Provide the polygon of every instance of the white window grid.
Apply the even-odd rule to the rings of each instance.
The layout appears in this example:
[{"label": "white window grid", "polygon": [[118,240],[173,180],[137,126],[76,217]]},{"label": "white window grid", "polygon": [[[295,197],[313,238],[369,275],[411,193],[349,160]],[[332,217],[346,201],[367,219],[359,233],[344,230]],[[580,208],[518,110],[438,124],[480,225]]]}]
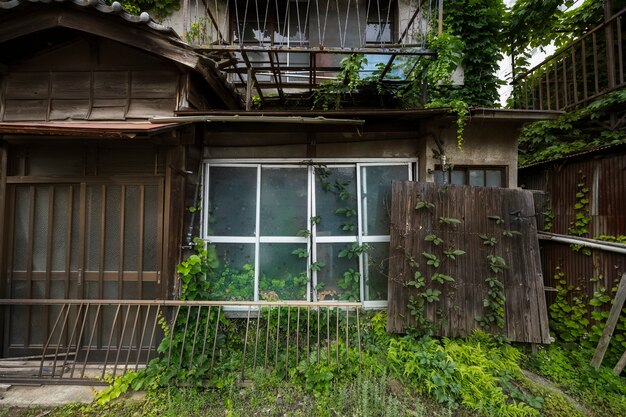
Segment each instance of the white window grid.
[{"label": "white window grid", "polygon": [[[390,243],[390,235],[367,235],[364,231],[366,227],[362,194],[362,183],[367,180],[362,173],[362,167],[375,166],[407,166],[407,180],[416,181],[417,161],[411,158],[392,158],[378,159],[318,159],[300,160],[278,159],[245,160],[239,159],[209,159],[204,161],[204,201],[208,202],[209,197],[210,167],[253,167],[257,169],[255,236],[218,236],[205,234],[208,228],[207,203],[203,204],[202,217],[202,236],[206,243],[243,243],[254,244],[254,301],[259,301],[260,243],[306,243],[309,255],[307,262],[307,301],[317,301],[316,292],[311,290],[318,285],[317,271],[311,271],[311,264],[317,262],[317,243],[352,243],[357,242],[359,246],[371,243]],[[307,167],[307,212],[306,223],[311,233],[311,237],[289,236],[260,236],[260,208],[262,168],[301,168]],[[324,166],[328,168],[354,167],[356,171],[357,231],[356,235],[326,236],[317,236],[317,224],[312,224],[311,219],[316,215],[315,192],[315,166]],[[365,308],[386,308],[387,300],[366,300],[365,274],[367,254],[361,254],[358,259],[360,278],[360,299]],[[327,300],[331,303],[337,300]]]}]

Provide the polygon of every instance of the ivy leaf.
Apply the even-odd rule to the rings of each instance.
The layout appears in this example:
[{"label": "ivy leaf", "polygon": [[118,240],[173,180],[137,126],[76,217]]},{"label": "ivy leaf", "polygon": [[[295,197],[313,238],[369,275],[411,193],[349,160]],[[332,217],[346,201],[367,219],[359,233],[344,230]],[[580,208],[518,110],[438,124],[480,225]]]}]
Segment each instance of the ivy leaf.
[{"label": "ivy leaf", "polygon": [[429,202],[420,200],[421,201],[418,201],[415,207],[416,210],[425,209],[431,209],[435,207],[434,204],[433,204]]},{"label": "ivy leaf", "polygon": [[442,242],[443,244],[443,240],[438,237],[438,236],[434,234],[430,234],[425,237],[425,241],[427,241],[432,242],[434,245],[439,246]]},{"label": "ivy leaf", "polygon": [[461,224],[461,221],[459,219],[453,218],[443,217],[439,217],[439,222],[443,224],[452,225],[456,225]]}]

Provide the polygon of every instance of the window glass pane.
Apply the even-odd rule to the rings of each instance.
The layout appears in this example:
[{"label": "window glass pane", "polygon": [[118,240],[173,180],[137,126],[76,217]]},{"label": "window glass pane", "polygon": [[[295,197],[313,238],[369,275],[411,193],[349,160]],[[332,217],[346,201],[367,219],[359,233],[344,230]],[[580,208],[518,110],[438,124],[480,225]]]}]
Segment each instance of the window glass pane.
[{"label": "window glass pane", "polygon": [[467,183],[466,178],[466,174],[465,170],[453,170],[451,173],[451,184],[458,185],[466,185]]},{"label": "window glass pane", "polygon": [[246,244],[232,243],[225,244],[221,243],[215,245],[217,256],[219,260],[219,264],[209,297],[212,300],[245,301],[252,301],[254,298],[254,244]]},{"label": "window glass pane", "polygon": [[361,189],[363,225],[363,235],[389,235],[389,217],[391,206],[391,192],[392,180],[408,180],[408,169],[407,165],[396,165],[392,166],[365,166],[361,167]]},{"label": "window glass pane", "polygon": [[275,168],[262,168],[261,179],[261,191],[260,224],[261,236],[296,236],[299,230],[307,229],[308,181],[307,168]]},{"label": "window glass pane", "polygon": [[27,267],[28,244],[29,228],[29,223],[30,201],[29,188],[22,186],[17,186],[15,192],[14,236],[13,263],[13,270],[18,271],[26,271]]},{"label": "window glass pane", "polygon": [[[271,40],[268,29],[270,24],[264,26],[263,22],[251,21],[244,22],[239,22],[238,28],[234,34],[234,38],[237,42],[240,34],[243,39],[243,42],[247,43],[264,42],[268,42]],[[262,31],[265,26],[266,30]]]},{"label": "window glass pane", "polygon": [[48,228],[49,204],[49,187],[37,186],[35,189],[35,211],[34,224],[33,247],[33,255],[32,267],[33,271],[44,271],[48,268],[46,264],[47,258],[47,248],[48,250],[47,240],[49,231]]},{"label": "window glass pane", "polygon": [[256,211],[257,167],[228,167],[210,166],[209,171],[209,188],[208,227],[207,234],[217,236],[255,236]]},{"label": "window glass pane", "polygon": [[317,273],[317,285],[315,289],[318,301],[337,300],[343,300],[358,301],[360,298],[360,278],[358,262],[358,256],[340,256],[344,250],[350,251],[353,247],[353,243],[334,243],[330,244],[317,244],[317,262],[321,267]]},{"label": "window glass pane", "polygon": [[259,299],[267,301],[290,300],[307,300],[307,295],[306,291],[308,279],[307,274],[307,244],[279,243],[260,244],[259,265],[260,270],[259,277]]},{"label": "window glass pane", "polygon": [[438,184],[444,184],[444,181],[448,183],[449,183],[449,173],[441,171],[442,170],[437,170],[435,171],[434,172],[434,182]]},{"label": "window glass pane", "polygon": [[392,41],[392,28],[394,16],[394,10],[390,7],[392,2],[373,2],[368,11],[366,33],[366,42],[381,43],[388,43]]},{"label": "window glass pane", "polygon": [[[368,23],[366,30],[366,43],[391,43],[391,25],[388,23],[381,22],[383,23]],[[381,18],[384,19],[386,16]]]},{"label": "window glass pane", "polygon": [[357,235],[357,218],[356,173],[356,169],[352,167],[335,167],[325,168],[321,167],[315,169],[316,210],[315,215],[319,218],[316,229],[317,236],[346,235]]},{"label": "window glass pane", "polygon": [[363,254],[364,258],[365,272],[365,294],[364,296],[366,301],[387,300],[388,278],[389,243],[385,242],[379,243],[368,243],[369,249]]},{"label": "window glass pane", "polygon": [[68,244],[67,232],[68,230],[68,215],[71,203],[70,196],[70,192],[71,186],[56,186],[54,194],[54,200],[52,232],[53,236],[51,251],[52,255],[51,264],[52,271],[64,271],[66,268],[66,256]]},{"label": "window glass pane", "polygon": [[140,199],[140,188],[137,186],[127,186],[125,192],[124,233],[124,271],[136,271],[141,267],[138,263],[139,251],[139,233]]},{"label": "window glass pane", "polygon": [[486,186],[491,187],[502,187],[503,185],[502,171],[500,170],[486,170]]},{"label": "window glass pane", "polygon": [[85,234],[86,236],[86,270],[91,271],[98,271],[100,266],[99,256],[100,246],[100,230],[101,220],[100,216],[101,212],[101,186],[87,186],[87,205],[86,209],[87,217],[87,222]]},{"label": "window glass pane", "polygon": [[484,170],[474,170],[470,169],[469,172],[469,185],[474,186],[485,186],[484,179]]},{"label": "window glass pane", "polygon": [[157,270],[158,234],[158,229],[159,225],[158,218],[158,188],[155,186],[145,186],[144,202],[143,249],[143,271],[153,271]]},{"label": "window glass pane", "polygon": [[108,186],[106,190],[106,200],[105,235],[105,240],[104,267],[106,271],[115,271],[119,270],[120,242],[121,204],[121,186]]}]

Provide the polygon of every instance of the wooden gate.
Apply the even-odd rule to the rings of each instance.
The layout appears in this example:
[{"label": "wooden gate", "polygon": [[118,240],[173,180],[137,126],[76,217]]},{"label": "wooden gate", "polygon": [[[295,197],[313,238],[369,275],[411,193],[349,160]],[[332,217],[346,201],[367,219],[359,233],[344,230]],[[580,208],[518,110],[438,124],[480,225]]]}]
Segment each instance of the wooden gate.
[{"label": "wooden gate", "polygon": [[[503,334],[511,341],[537,343],[549,343],[548,320],[540,262],[532,192],[521,190],[447,185],[394,181],[392,191],[391,231],[389,279],[388,330],[403,333],[408,327],[417,325],[416,308],[423,299],[424,312],[421,317],[431,323],[433,333],[443,336],[464,336],[481,326],[490,331]],[[493,307],[504,301],[500,313]]]},{"label": "wooden gate", "polygon": [[[163,208],[163,182],[161,178],[120,180],[58,181],[11,184],[9,188],[7,272],[8,276],[5,297],[16,299],[153,299],[162,297],[160,273],[162,262]],[[49,337],[61,307],[52,305],[14,306],[5,311],[3,357],[39,355]],[[111,326],[114,322],[115,308],[104,306],[100,314],[91,318],[92,322],[97,320],[95,334],[86,336],[80,343],[89,344],[92,351],[106,350]],[[109,342],[115,346],[134,344],[128,337],[121,341],[121,328]]]}]

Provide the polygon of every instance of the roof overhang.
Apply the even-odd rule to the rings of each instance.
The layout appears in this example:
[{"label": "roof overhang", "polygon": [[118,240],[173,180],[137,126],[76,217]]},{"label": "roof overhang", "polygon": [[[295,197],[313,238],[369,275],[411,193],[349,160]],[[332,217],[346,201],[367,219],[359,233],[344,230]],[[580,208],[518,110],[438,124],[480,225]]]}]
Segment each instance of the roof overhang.
[{"label": "roof overhang", "polygon": [[0,122],[0,135],[54,136],[58,136],[78,138],[100,138],[133,139],[141,137],[149,137],[153,136],[180,128],[184,124],[178,123],[170,123],[157,125],[147,122],[31,122]]}]

